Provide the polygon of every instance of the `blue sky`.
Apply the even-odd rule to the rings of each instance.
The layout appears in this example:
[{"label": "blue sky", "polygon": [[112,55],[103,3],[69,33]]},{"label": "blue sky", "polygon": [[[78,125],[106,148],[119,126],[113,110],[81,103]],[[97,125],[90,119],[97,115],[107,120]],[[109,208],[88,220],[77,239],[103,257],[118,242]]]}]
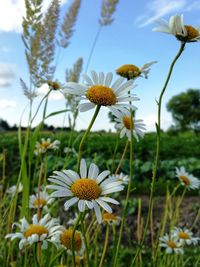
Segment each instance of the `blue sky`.
[{"label": "blue sky", "polygon": [[[196,0],[143,0],[139,1],[127,0],[121,0],[118,5],[113,24],[102,29],[88,70],[102,71],[106,72],[110,71],[114,72],[118,66],[129,63],[140,67],[145,63],[156,60],[158,63],[152,66],[150,74],[148,79],[137,79],[136,84],[135,93],[141,100],[135,104],[138,106],[137,117],[144,120],[149,131],[154,130],[155,126],[157,107],[156,100],[163,85],[169,68],[169,65],[179,48],[179,42],[172,36],[161,33],[152,32],[156,19],[163,18],[168,19],[171,15],[178,14],[184,14],[185,24],[200,25],[199,10],[200,12],[200,2]],[[24,7],[23,0],[1,0],[0,5],[0,118],[6,119],[11,125],[19,122],[22,113],[28,102],[20,87],[19,81],[19,77],[28,82],[28,71],[24,54],[24,48],[21,38],[21,18],[24,13]],[[55,77],[63,83],[65,75],[65,69],[71,67],[78,57],[83,57],[86,63],[94,38],[99,26],[98,21],[100,15],[101,5],[101,1],[97,0],[82,0],[81,7],[74,34],[70,45],[66,50],[62,51]],[[200,88],[200,76],[198,72],[200,65],[199,57],[200,49],[199,43],[194,43],[188,44],[181,58],[178,62],[176,66],[163,101],[162,120],[162,125],[163,129],[167,129],[172,123],[171,115],[167,112],[165,107],[167,102],[172,96],[189,88]],[[107,117],[107,109],[102,109],[100,114],[92,130],[109,129],[113,129]],[[49,112],[63,109],[66,103],[59,93],[54,93],[51,97],[48,108]],[[81,113],[78,119],[77,125],[77,129],[85,129],[91,118],[93,110],[85,113]],[[64,117],[60,115],[47,121],[47,124],[62,125]],[[72,1],[62,0],[62,13],[63,15]],[[25,111],[23,118],[23,124],[26,125],[27,116]],[[44,0],[44,11],[50,0]],[[40,115],[34,123],[38,123],[41,120]],[[41,97],[34,102],[36,107]]]}]

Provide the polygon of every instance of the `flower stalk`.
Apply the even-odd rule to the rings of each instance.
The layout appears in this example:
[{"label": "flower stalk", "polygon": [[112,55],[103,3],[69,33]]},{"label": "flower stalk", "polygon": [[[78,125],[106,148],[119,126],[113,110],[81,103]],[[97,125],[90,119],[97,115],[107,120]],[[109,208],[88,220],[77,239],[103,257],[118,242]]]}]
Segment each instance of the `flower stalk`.
[{"label": "flower stalk", "polygon": [[140,245],[131,264],[131,267],[133,267],[136,259],[140,252],[145,240],[150,219],[152,215],[153,207],[153,198],[155,189],[155,185],[159,161],[160,149],[160,140],[161,120],[161,114],[162,100],[168,84],[173,70],[176,63],[179,58],[184,50],[186,43],[181,43],[180,49],[172,62],[165,82],[162,90],[159,97],[159,101],[157,102],[158,106],[158,121],[156,125],[157,134],[156,151],[156,155],[155,160],[152,177],[151,188],[150,196],[148,213],[143,235]]}]

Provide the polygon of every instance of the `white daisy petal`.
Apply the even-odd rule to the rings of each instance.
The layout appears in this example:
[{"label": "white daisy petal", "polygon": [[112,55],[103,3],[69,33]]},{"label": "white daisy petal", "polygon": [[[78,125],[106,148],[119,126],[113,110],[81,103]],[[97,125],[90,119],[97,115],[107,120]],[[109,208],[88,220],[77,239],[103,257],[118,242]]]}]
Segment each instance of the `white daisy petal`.
[{"label": "white daisy petal", "polygon": [[112,198],[108,197],[101,197],[98,199],[104,200],[102,201],[107,202],[118,205],[119,203],[119,202]]},{"label": "white daisy petal", "polygon": [[91,163],[89,168],[88,177],[91,178],[96,179],[99,173],[99,170],[97,166],[93,163]]},{"label": "white daisy petal", "polygon": [[70,190],[62,189],[64,190],[59,190],[54,192],[49,196],[53,197],[65,197],[72,196],[73,195],[71,191]]},{"label": "white daisy petal", "polygon": [[105,171],[104,171],[98,175],[97,179],[96,180],[96,181],[98,184],[102,182],[110,173],[111,172],[107,170]]},{"label": "white daisy petal", "polygon": [[113,75],[110,71],[109,73],[107,73],[105,81],[105,86],[108,86],[109,87],[112,81]]},{"label": "white daisy petal", "polygon": [[91,71],[92,78],[94,82],[94,84],[98,84],[99,83],[98,78],[98,76],[96,72],[95,71]]},{"label": "white daisy petal", "polygon": [[81,179],[82,178],[86,178],[87,176],[87,168],[85,159],[81,159],[80,168]]},{"label": "white daisy petal", "polygon": [[78,202],[79,199],[76,197],[74,197],[65,202],[64,206],[65,210],[67,210],[73,205],[77,202]]},{"label": "white daisy petal", "polygon": [[89,209],[93,209],[94,207],[92,202],[90,201],[85,200],[85,202],[87,206]]},{"label": "white daisy petal", "polygon": [[101,223],[102,221],[102,217],[100,209],[97,203],[95,202],[97,201],[92,200],[92,201],[94,208],[96,216],[98,222]]},{"label": "white daisy petal", "polygon": [[78,205],[79,210],[80,212],[84,212],[85,210],[85,201],[83,200],[79,200]]},{"label": "white daisy petal", "polygon": [[107,203],[100,199],[96,199],[96,202],[105,210],[109,213],[112,213],[112,209],[111,208]]},{"label": "white daisy petal", "polygon": [[85,81],[86,81],[89,86],[93,86],[93,83],[91,79],[87,74],[83,74],[83,77]]},{"label": "white daisy petal", "polygon": [[90,102],[86,103],[79,104],[79,108],[80,112],[85,112],[89,110],[94,108],[95,106],[96,105]]},{"label": "white daisy petal", "polygon": [[125,80],[124,78],[119,78],[113,83],[112,87],[115,92]]},{"label": "white daisy petal", "polygon": [[105,85],[103,84],[105,84],[104,81],[104,74],[105,73],[101,72],[99,74],[99,84]]}]

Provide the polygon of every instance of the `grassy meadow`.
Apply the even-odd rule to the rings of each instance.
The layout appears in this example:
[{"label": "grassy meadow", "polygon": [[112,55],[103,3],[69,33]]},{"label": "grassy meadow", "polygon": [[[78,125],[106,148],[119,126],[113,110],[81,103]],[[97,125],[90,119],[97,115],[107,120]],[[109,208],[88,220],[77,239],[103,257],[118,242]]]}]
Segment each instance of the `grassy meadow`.
[{"label": "grassy meadow", "polygon": [[[183,63],[187,68],[186,74],[177,73],[178,81],[186,77],[193,84],[193,77],[198,76],[198,68],[193,67],[197,75],[188,75],[192,62],[185,51],[192,44],[196,45],[200,40],[200,28],[184,23],[184,15],[173,15],[167,20],[159,20],[153,31],[167,34],[179,47],[166,67],[156,60],[145,62],[140,67],[134,62],[122,62],[122,55],[126,58],[127,46],[119,54],[107,39],[119,38],[115,45],[119,48],[128,24],[121,21],[123,32],[117,30],[113,35],[105,29],[112,29],[118,7],[124,8],[119,0],[100,0],[94,11],[100,8],[99,18],[90,14],[88,5],[86,15],[81,13],[82,23],[78,23],[79,14],[89,1],[74,0],[68,1],[20,0],[23,11],[21,18],[22,24],[19,30],[27,71],[25,76],[22,60],[18,64],[24,75],[19,80],[24,99],[17,95],[18,99],[17,107],[25,106],[22,114],[13,116],[7,113],[5,120],[0,118],[0,267],[179,267],[200,267],[200,140],[199,136],[200,114],[200,91],[191,89],[172,98],[166,106],[174,121],[168,131],[163,131],[166,127],[163,117],[164,98],[170,82],[174,83],[177,71],[184,70]],[[102,65],[96,66],[99,71],[91,70],[91,59],[95,61],[94,52],[101,36],[105,38],[101,44],[103,53],[97,56],[106,64],[100,72]],[[160,2],[162,11],[154,14],[167,14],[177,9],[177,4],[171,6],[171,1],[157,1],[153,0],[153,8],[160,8]],[[160,33],[154,33],[153,46],[161,54],[161,59],[169,59],[166,51],[174,52],[166,41],[167,48],[157,42]],[[107,132],[106,122],[102,131],[95,131],[98,117],[105,121],[104,107],[109,115],[110,123],[114,123],[113,132]],[[138,118],[138,112],[146,108],[149,116],[155,118],[155,132],[148,132],[148,118]],[[144,26],[153,23],[152,18],[135,28],[138,32],[139,40],[146,45],[149,40],[142,32]],[[82,30],[79,35],[85,39],[71,39],[77,26],[82,27],[86,19],[91,19],[90,26]],[[97,26],[94,37],[89,45],[88,58],[79,57],[77,50],[82,47],[84,53],[92,35],[90,31]],[[143,78],[148,87],[148,93],[143,89],[136,95],[135,88]],[[142,100],[149,96],[156,99],[154,110]],[[155,65],[159,67],[158,76],[152,85],[151,74]],[[0,106],[14,108],[16,104],[12,101],[0,101]],[[70,68],[66,59],[69,55],[78,58]],[[75,48],[69,54],[65,54],[72,40],[76,40]],[[10,86],[10,79],[6,84],[0,74],[0,87]],[[141,46],[141,51],[133,51],[133,57],[145,54]],[[6,120],[15,119],[18,124],[10,127]],[[135,19],[136,26],[145,18],[143,14]],[[154,91],[158,84],[156,80],[163,81],[160,90]],[[48,126],[48,123],[59,124],[62,119],[62,127]],[[14,14],[16,1],[9,1]],[[109,66],[111,53],[114,60],[120,59]],[[81,126],[80,120],[81,116],[88,122]],[[62,107],[56,104],[56,100],[63,100]],[[5,72],[3,78],[13,77]],[[197,2],[193,2],[192,9],[197,6]],[[128,4],[126,12],[132,12]],[[127,36],[131,35],[128,26]],[[115,64],[124,64],[115,68]],[[144,108],[137,103],[144,103]],[[192,10],[188,7],[187,12]]]}]

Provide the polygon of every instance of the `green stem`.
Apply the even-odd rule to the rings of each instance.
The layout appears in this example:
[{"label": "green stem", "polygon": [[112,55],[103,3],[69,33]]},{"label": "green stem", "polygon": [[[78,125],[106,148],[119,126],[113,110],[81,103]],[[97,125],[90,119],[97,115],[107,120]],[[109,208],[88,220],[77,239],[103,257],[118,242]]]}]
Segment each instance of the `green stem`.
[{"label": "green stem", "polygon": [[115,254],[113,264],[114,267],[117,265],[118,255],[121,241],[123,229],[125,222],[126,215],[128,204],[130,194],[131,190],[131,187],[133,175],[133,113],[132,109],[130,109],[131,119],[132,117],[131,121],[130,130],[131,134],[130,147],[130,160],[129,164],[130,172],[130,177],[127,192],[126,196],[125,205],[123,211],[121,223],[120,227],[119,236],[118,240]]},{"label": "green stem", "polygon": [[104,260],[107,249],[109,237],[109,224],[107,224],[106,228],[106,232],[104,246],[100,262],[99,267],[102,267],[103,265]]},{"label": "green stem", "polygon": [[113,153],[112,162],[112,167],[111,168],[113,174],[114,171],[115,159],[118,147],[119,143],[119,135],[118,133],[116,139],[115,148]]},{"label": "green stem", "polygon": [[72,259],[72,264],[73,262],[72,266],[75,267],[76,267],[75,255],[74,246],[74,239],[76,230],[81,219],[82,215],[83,214],[79,213],[78,217],[74,226],[73,229],[71,241],[71,242],[70,246],[71,244]]},{"label": "green stem", "polygon": [[31,120],[31,124],[33,122],[42,104],[45,99],[46,98],[47,98],[51,91],[50,89],[49,92],[44,96],[40,102],[36,111],[32,119]]},{"label": "green stem", "polygon": [[86,234],[84,223],[85,214],[86,214],[85,212],[81,220],[81,228],[84,240],[86,251],[87,265],[90,266],[89,250],[87,239]]},{"label": "green stem", "polygon": [[121,166],[127,151],[128,146],[129,142],[128,139],[124,148],[124,150],[118,165],[115,172],[115,175],[117,175]]},{"label": "green stem", "polygon": [[91,121],[81,140],[79,147],[78,162],[77,168],[79,171],[81,158],[82,157],[82,153],[83,145],[86,139],[89,134],[91,129],[98,114],[101,106],[99,105],[97,105],[97,106]]},{"label": "green stem", "polygon": [[162,99],[170,79],[175,64],[181,55],[184,50],[186,43],[181,43],[180,49],[172,62],[168,73],[167,78],[164,85],[160,95],[159,97],[158,106],[158,123],[156,124],[157,134],[156,154],[154,167],[153,170],[151,186],[150,200],[147,218],[146,224],[145,225],[143,237],[139,247],[132,262],[130,267],[133,267],[136,259],[141,250],[142,246],[144,243],[146,236],[149,223],[153,208],[153,199],[155,188],[155,183],[157,175],[157,171],[158,167],[160,150],[160,139],[161,119],[161,115]]},{"label": "green stem", "polygon": [[92,56],[94,52],[95,47],[100,33],[102,28],[101,24],[99,28],[100,29],[98,29],[92,45],[88,59],[86,65],[85,72],[83,73],[87,73],[91,60]]}]

